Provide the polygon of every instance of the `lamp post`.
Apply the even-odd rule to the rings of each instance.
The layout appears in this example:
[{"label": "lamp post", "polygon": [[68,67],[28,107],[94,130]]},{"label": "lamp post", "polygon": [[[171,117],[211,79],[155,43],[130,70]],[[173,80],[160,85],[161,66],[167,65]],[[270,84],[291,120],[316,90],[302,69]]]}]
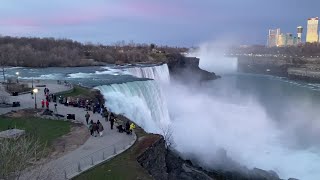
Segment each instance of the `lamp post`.
[{"label": "lamp post", "polygon": [[34,98],[33,93],[34,95],[33,90],[34,89],[33,82],[33,77],[32,80],[32,87],[31,96],[33,100]]},{"label": "lamp post", "polygon": [[18,79],[19,77],[19,72],[16,72],[17,78],[17,83],[19,83]]},{"label": "lamp post", "polygon": [[36,89],[33,89],[33,92],[35,96],[35,109],[37,109],[36,95],[38,93],[38,89],[34,88]]}]

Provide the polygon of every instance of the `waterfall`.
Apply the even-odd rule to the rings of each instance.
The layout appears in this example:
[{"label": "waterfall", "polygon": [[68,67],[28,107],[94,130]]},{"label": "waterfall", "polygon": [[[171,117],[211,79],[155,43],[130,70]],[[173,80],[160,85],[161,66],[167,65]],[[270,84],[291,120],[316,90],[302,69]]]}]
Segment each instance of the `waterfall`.
[{"label": "waterfall", "polygon": [[132,75],[141,78],[147,78],[156,80],[157,82],[168,83],[170,82],[170,78],[169,71],[167,64],[164,64],[160,66],[144,67],[138,67],[128,68],[127,71]]},{"label": "waterfall", "polygon": [[158,83],[152,80],[147,81],[140,81],[130,82],[119,84],[104,85],[97,87],[104,96],[106,100],[106,106],[110,108],[113,113],[122,114],[132,120],[148,132],[156,133],[160,133],[160,128],[169,125],[170,123],[169,115],[166,102]]}]

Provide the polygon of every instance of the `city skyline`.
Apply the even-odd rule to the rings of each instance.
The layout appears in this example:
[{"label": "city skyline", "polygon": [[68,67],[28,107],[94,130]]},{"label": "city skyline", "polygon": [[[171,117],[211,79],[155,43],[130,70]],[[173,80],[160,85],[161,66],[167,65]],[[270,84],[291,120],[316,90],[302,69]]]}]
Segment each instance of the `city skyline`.
[{"label": "city skyline", "polygon": [[[200,43],[208,41],[221,41],[239,44],[265,44],[265,31],[271,27],[280,27],[284,32],[288,32],[298,24],[302,24],[305,29],[305,25],[301,23],[309,17],[316,17],[317,15],[320,2],[312,0],[307,3],[300,3],[299,8],[295,4],[296,0],[291,1],[287,0],[278,1],[274,0],[257,2],[253,0],[245,0],[240,2],[235,0],[219,0],[215,1],[205,0],[195,2],[191,0],[178,0],[173,2],[168,0],[137,0],[133,1],[129,0],[97,0],[92,2],[86,1],[77,1],[73,0],[67,1],[59,0],[46,2],[38,0],[27,0],[23,1],[13,0],[1,0],[0,13],[0,35],[68,38],[84,42],[90,42],[108,44],[123,40],[141,43],[152,43],[185,46],[197,45]],[[284,8],[289,9],[284,12]],[[276,2],[277,6],[273,6]]]},{"label": "city skyline", "polygon": [[[267,41],[267,46],[270,47],[278,47],[289,46],[298,45],[302,43],[318,43],[320,42],[319,29],[319,17],[312,17],[308,18],[306,22],[307,22],[306,28],[300,25],[296,28],[296,32],[294,33],[291,32],[283,33],[280,28],[273,29],[269,29],[269,31]],[[305,37],[305,40],[303,40],[303,37]],[[295,34],[296,36],[293,35]]]}]

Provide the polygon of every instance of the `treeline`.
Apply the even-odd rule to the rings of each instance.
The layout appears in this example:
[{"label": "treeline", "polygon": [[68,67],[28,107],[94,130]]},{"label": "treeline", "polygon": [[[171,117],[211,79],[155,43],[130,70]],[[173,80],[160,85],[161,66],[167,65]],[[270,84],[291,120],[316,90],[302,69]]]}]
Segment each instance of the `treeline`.
[{"label": "treeline", "polygon": [[277,54],[293,56],[303,56],[307,57],[314,56],[320,56],[320,44],[316,43],[308,43],[297,46],[279,47],[271,47],[271,48],[263,46],[255,46],[239,47],[230,49],[229,53],[236,54],[268,54],[277,55]]},{"label": "treeline", "polygon": [[108,63],[110,64],[141,63],[160,63],[168,61],[168,56],[179,56],[180,53],[188,51],[187,48],[172,47],[164,46],[157,46],[154,44],[144,44],[126,43],[122,41],[113,45],[90,44],[90,43],[85,44],[67,39],[41,38],[27,38],[23,37],[21,38],[5,36],[6,37],[0,37],[0,66],[12,66],[35,67],[82,66],[100,65]]}]

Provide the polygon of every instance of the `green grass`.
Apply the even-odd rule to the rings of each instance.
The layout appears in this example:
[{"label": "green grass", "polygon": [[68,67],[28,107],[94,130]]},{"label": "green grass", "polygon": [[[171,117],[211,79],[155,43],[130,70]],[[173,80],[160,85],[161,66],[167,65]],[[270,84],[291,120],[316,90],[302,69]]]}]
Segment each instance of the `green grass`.
[{"label": "green grass", "polygon": [[70,122],[66,121],[49,120],[45,119],[37,118],[33,117],[17,118],[6,117],[0,116],[0,131],[6,130],[9,127],[25,130],[27,134],[30,134],[35,136],[33,137],[39,138],[40,142],[49,146],[51,145],[54,140],[70,132],[71,124]]},{"label": "green grass", "polygon": [[61,95],[65,97],[70,97],[81,96],[79,95],[84,96],[90,96],[91,94],[90,89],[78,86],[74,86],[74,88],[72,92],[63,93],[59,93],[56,95]]},{"label": "green grass", "polygon": [[[136,159],[141,151],[139,147],[139,143],[135,143],[131,148],[107,162],[100,165],[72,179],[75,180],[89,180],[94,179],[105,180],[103,179],[110,180],[135,180],[133,179],[148,180],[152,178],[145,169],[142,168]],[[149,136],[141,129],[137,127],[136,131],[137,138],[144,136]]]}]

